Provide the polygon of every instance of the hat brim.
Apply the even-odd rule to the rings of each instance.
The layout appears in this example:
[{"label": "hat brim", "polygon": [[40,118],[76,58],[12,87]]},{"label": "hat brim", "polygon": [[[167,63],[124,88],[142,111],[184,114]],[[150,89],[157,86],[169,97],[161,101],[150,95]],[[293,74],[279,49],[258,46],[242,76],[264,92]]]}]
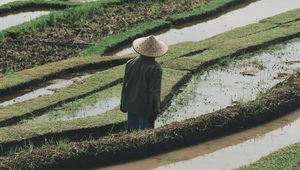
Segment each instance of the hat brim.
[{"label": "hat brim", "polygon": [[144,42],[146,41],[148,37],[137,38],[133,43],[133,49],[138,53],[144,56],[151,57],[160,57],[164,55],[168,52],[168,45],[163,42],[163,41],[156,39],[157,47],[158,48],[154,49],[150,47],[143,46]]}]

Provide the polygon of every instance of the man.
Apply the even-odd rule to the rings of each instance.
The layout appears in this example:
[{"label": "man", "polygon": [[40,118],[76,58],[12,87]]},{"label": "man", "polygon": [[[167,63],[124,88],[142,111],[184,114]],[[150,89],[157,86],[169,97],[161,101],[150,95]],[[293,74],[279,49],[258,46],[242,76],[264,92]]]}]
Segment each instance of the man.
[{"label": "man", "polygon": [[165,43],[152,36],[136,39],[133,43],[133,47],[136,52],[140,54],[140,56],[127,62],[125,70],[124,80],[123,85],[121,97],[121,111],[128,114],[128,123],[127,128],[129,132],[136,130],[142,130],[148,128],[154,128],[154,122],[157,116],[160,111],[160,96],[161,92],[162,70],[160,64],[155,61],[155,58],[163,55],[168,52],[168,47]]}]

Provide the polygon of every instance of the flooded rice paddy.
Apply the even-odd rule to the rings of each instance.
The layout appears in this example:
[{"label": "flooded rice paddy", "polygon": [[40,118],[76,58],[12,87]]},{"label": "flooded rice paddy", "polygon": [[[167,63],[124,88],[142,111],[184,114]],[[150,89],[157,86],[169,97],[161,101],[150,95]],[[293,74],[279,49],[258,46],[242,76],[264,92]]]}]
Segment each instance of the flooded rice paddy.
[{"label": "flooded rice paddy", "polygon": [[211,70],[195,75],[182,92],[172,100],[171,106],[156,120],[156,126],[159,127],[173,122],[180,121],[190,118],[197,117],[203,114],[209,113],[235,104],[250,101],[255,99],[272,87],[281,82],[291,74],[293,73],[293,70],[300,68],[300,42],[295,42],[287,45],[284,49],[273,52],[265,52],[251,57],[247,57],[242,60],[233,61],[229,65]]},{"label": "flooded rice paddy", "polygon": [[[247,6],[227,13],[221,16],[214,19],[209,20],[205,22],[201,21],[200,23],[190,23],[187,25],[182,25],[179,30],[175,28],[167,31],[166,33],[160,35],[162,39],[169,43],[173,43],[173,44],[185,41],[195,41],[202,40],[206,38],[210,37],[231,29],[259,21],[259,20],[278,14],[278,13],[287,11],[295,8],[300,7],[300,1],[294,0],[288,0],[290,3],[283,3],[282,1],[272,0],[262,0],[254,2]],[[29,90],[28,94],[23,94],[17,99],[13,99],[4,103],[17,103],[15,102],[11,102],[14,100],[19,101],[23,101],[28,100],[27,97],[28,95],[30,99],[37,98],[42,91],[45,94],[54,94],[47,90],[40,90],[40,92],[34,92]],[[2,27],[6,27],[7,24],[1,24],[1,17],[0,20],[0,31]],[[11,23],[19,20],[17,19],[11,19]],[[6,21],[5,21],[5,23],[10,23]],[[24,99],[19,100],[23,97]],[[46,13],[50,12],[44,11]],[[32,95],[33,93],[37,94]],[[269,10],[262,10],[267,9]],[[280,8],[277,7],[280,6]],[[251,13],[251,15],[248,14]]]},{"label": "flooded rice paddy", "polygon": [[0,31],[1,31],[13,26],[16,26],[29,21],[37,18],[44,15],[47,15],[51,12],[49,11],[29,11],[27,12],[23,12],[15,14],[13,14],[5,16],[1,16],[0,19]]},{"label": "flooded rice paddy", "polygon": [[[284,49],[273,52],[264,52],[251,57],[247,56],[241,60],[234,61],[224,67],[218,67],[208,71],[194,75],[190,82],[182,90],[183,92],[174,97],[170,106],[162,115],[158,117],[155,124],[157,128],[170,123],[195,117],[237,104],[253,100],[263,93],[277,84],[285,80],[296,69],[300,69],[300,42],[295,42],[287,45]],[[63,121],[99,115],[115,108],[120,104],[121,85],[97,93],[103,98],[96,99],[92,104],[86,103],[83,105],[69,104],[64,108],[59,108],[59,112],[55,111],[33,119],[33,121],[46,121],[50,120],[57,121]],[[71,106],[77,109],[68,110]],[[107,91],[111,92],[107,96]],[[84,98],[80,100],[90,100]]]},{"label": "flooded rice paddy", "polygon": [[[300,0],[287,0],[283,1],[275,0],[259,0],[239,9],[234,10],[226,13],[216,18],[210,19],[205,21],[201,21],[190,23],[173,28],[169,30],[166,30],[161,33],[156,33],[157,37],[164,41],[169,45],[173,45],[179,43],[189,41],[198,41],[206,39],[227,31],[250,24],[255,23],[266,18],[288,11],[293,9],[300,8]],[[122,56],[135,52],[130,46],[132,44],[128,44],[128,45],[120,49],[108,54],[113,55]]]},{"label": "flooded rice paddy", "polygon": [[165,170],[183,170],[181,169],[196,170],[202,169],[209,170],[227,170],[239,167],[246,164],[252,163],[274,151],[300,141],[300,110],[297,110],[292,113],[271,122],[253,128],[212,140],[174,151],[154,156],[153,157],[135,161],[107,167],[101,167],[102,170],[126,170],[135,169],[144,170],[148,169]]}]

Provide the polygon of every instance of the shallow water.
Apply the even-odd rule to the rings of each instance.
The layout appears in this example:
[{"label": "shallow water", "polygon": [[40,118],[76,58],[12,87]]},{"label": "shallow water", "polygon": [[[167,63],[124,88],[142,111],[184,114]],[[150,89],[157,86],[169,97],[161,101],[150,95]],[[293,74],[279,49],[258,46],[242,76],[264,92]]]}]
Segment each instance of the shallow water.
[{"label": "shallow water", "polygon": [[263,156],[265,156],[274,151],[300,141],[300,109],[290,114],[268,123],[246,130],[223,137],[205,142],[192,146],[166,153],[154,156],[149,158],[126,163],[102,168],[99,169],[108,170],[126,170],[135,169],[144,170],[148,169],[167,170],[167,169],[178,170],[186,169],[191,170],[197,170],[201,169],[208,170],[228,170],[233,168],[237,168],[243,165],[255,162]]},{"label": "shallow water", "polygon": [[0,108],[1,106],[3,107],[15,104],[26,101],[31,100],[37,98],[41,96],[54,94],[57,90],[68,87],[75,83],[76,82],[86,79],[92,75],[84,75],[82,76],[77,77],[70,79],[56,79],[49,82],[47,86],[40,88],[38,88],[32,91],[16,97],[9,100],[3,101],[4,102],[0,103]]},{"label": "shallow water", "polygon": [[284,49],[270,53],[268,52],[249,57],[242,60],[235,61],[224,67],[211,70],[205,72],[194,76],[182,93],[181,93],[173,99],[171,105],[156,121],[156,128],[172,122],[179,121],[209,113],[238,103],[241,103],[253,100],[270,88],[281,82],[291,74],[292,74],[294,69],[300,68],[300,42],[295,42],[287,45]]},{"label": "shallow water", "polygon": [[8,3],[18,1],[22,1],[20,0],[0,0],[0,6]]},{"label": "shallow water", "polygon": [[10,27],[19,25],[21,24],[29,21],[44,15],[46,15],[50,13],[50,11],[34,11],[30,12],[24,12],[16,14],[13,14],[5,16],[0,17],[0,31],[1,31]]},{"label": "shallow water", "polygon": [[94,104],[86,106],[81,108],[77,111],[71,114],[59,114],[61,115],[46,114],[33,119],[33,120],[29,122],[36,122],[55,121],[66,121],[78,119],[87,117],[99,115],[104,113],[115,108],[120,105],[120,97],[115,96],[110,98],[109,98],[106,100],[101,100]]},{"label": "shallow water", "polygon": [[[255,23],[261,20],[293,9],[300,8],[300,0],[286,0],[282,1],[278,0],[261,0],[252,3],[245,7],[235,10],[226,13],[218,17],[204,22],[200,20],[200,23],[189,23],[185,25],[181,25],[180,28],[173,28],[165,32],[156,34],[158,38],[164,41],[169,45],[173,45],[179,43],[189,41],[198,41],[206,39],[227,31],[250,24]],[[121,56],[129,54],[134,52],[132,48],[130,47],[131,43],[126,46],[108,54]]]}]

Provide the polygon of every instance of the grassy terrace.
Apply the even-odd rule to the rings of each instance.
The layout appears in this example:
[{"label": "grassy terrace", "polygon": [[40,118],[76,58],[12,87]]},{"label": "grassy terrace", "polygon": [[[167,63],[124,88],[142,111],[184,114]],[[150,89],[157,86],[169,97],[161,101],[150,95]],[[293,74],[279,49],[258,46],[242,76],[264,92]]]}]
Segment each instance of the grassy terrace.
[{"label": "grassy terrace", "polygon": [[61,0],[28,0],[24,1],[19,1],[13,2],[6,4],[0,6],[0,15],[7,15],[11,13],[13,13],[17,11],[22,11],[35,8],[39,9],[43,8],[58,9],[64,9],[66,8],[78,6],[80,3]]},{"label": "grassy terrace", "polygon": [[[164,57],[159,59],[163,64],[167,72],[164,75],[164,96],[166,96],[170,93],[173,93],[171,89],[186,73],[179,71],[186,65],[195,69],[188,69],[194,71],[195,71],[199,68],[210,65],[217,61],[214,59],[224,59],[227,57],[231,57],[236,55],[237,51],[243,51],[253,46],[268,45],[275,40],[281,40],[299,36],[300,25],[299,21],[295,21],[299,16],[299,10],[295,10],[263,21],[259,23],[251,25],[228,32],[207,40],[195,43],[185,43],[177,45],[171,47],[171,51]],[[5,121],[9,119],[17,119],[28,116],[32,114],[43,114],[49,108],[62,105],[66,101],[70,102],[74,99],[81,98],[91,95],[93,92],[100,91],[111,82],[116,81],[122,78],[124,66],[118,66],[99,73],[81,83],[75,84],[65,89],[63,89],[51,96],[45,96],[37,99],[0,109],[0,116],[1,120]],[[107,115],[108,117],[93,120],[94,124],[90,123],[92,118],[81,119],[68,122],[59,122],[53,123],[53,127],[52,129],[41,123],[25,124],[0,129],[0,135],[3,141],[14,140],[21,138],[27,138],[36,135],[41,135],[48,132],[55,132],[63,130],[81,128],[75,125],[81,124],[81,127],[85,127],[102,124],[100,123],[107,118],[111,118],[113,114],[119,115],[118,111],[114,110],[109,114],[104,114],[100,116]],[[187,54],[191,51],[196,51],[207,48],[208,43],[211,46],[210,53],[204,51],[201,58],[196,54],[187,57],[188,62],[183,65],[175,65],[178,61],[182,61],[180,56]],[[115,120],[112,119],[109,123],[113,123],[116,119],[116,122],[125,120],[121,117],[115,116]],[[234,39],[236,38],[241,41],[225,41],[225,38],[229,38]],[[269,34],[269,30],[271,32],[277,34]],[[229,49],[228,44],[233,47]],[[174,68],[172,69],[166,69],[166,67]],[[171,82],[169,79],[175,77]],[[170,81],[170,86],[166,85]],[[9,132],[13,133],[16,135],[9,134]],[[23,129],[29,129],[27,131]],[[285,20],[280,20],[280,18]],[[232,44],[234,42],[237,44]]]},{"label": "grassy terrace", "polygon": [[265,157],[264,157],[258,161],[256,163],[239,168],[236,170],[271,170],[275,169],[288,170],[295,170],[300,168],[300,142],[295,144],[287,147],[273,153]]}]

